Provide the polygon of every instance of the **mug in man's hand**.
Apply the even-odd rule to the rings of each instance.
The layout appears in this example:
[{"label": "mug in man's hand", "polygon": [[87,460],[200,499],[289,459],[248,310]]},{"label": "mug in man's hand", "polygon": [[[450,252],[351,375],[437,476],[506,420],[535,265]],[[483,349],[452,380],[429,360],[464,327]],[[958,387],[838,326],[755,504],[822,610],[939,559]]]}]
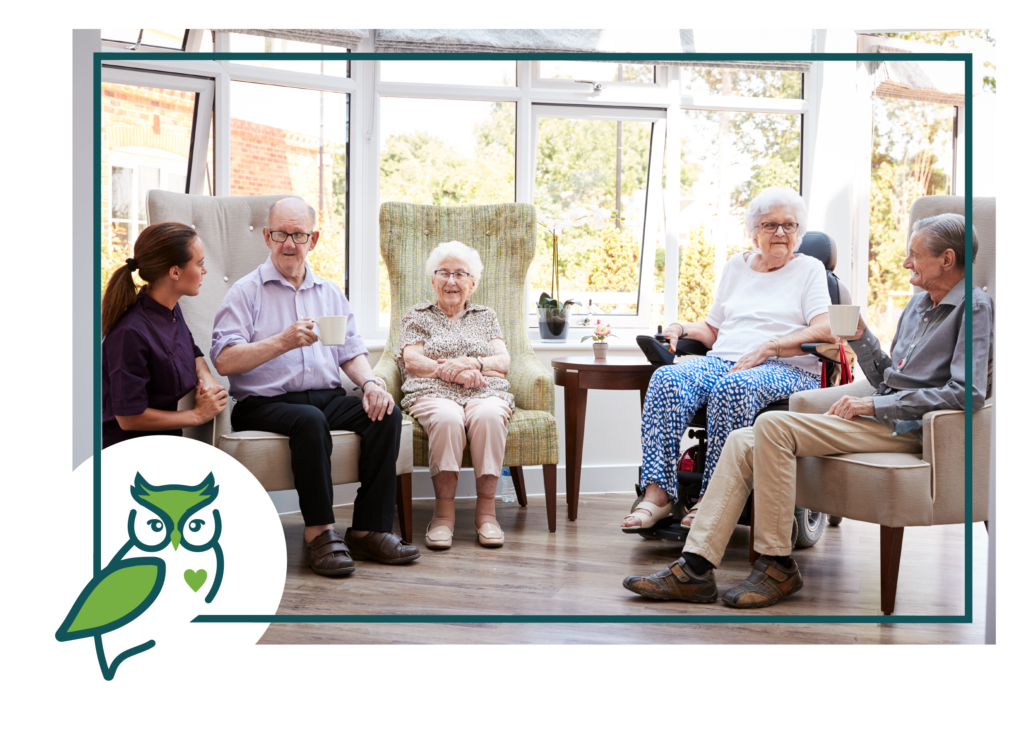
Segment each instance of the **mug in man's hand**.
[{"label": "mug in man's hand", "polygon": [[856,335],[860,310],[860,306],[848,305],[829,305],[828,310],[830,329],[833,335],[842,338],[850,338]]},{"label": "mug in man's hand", "polygon": [[319,334],[321,342],[325,345],[330,346],[339,346],[344,344],[346,340],[347,320],[347,316],[325,316],[313,320],[319,327]]}]

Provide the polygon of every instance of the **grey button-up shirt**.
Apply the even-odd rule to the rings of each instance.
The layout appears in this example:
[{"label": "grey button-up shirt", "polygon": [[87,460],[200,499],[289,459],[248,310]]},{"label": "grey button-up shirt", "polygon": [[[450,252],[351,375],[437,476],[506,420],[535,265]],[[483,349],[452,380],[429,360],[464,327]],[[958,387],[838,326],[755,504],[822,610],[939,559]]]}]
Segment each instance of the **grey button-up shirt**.
[{"label": "grey button-up shirt", "polygon": [[[933,306],[929,293],[923,292],[912,297],[900,318],[889,356],[883,352],[876,337],[867,329],[860,340],[851,341],[865,375],[876,389],[874,397],[875,418],[900,433],[920,429],[920,420],[926,412],[943,409],[963,410],[965,406],[966,365],[964,316],[966,308],[964,280],[960,280],[938,304]],[[973,365],[972,407],[975,411],[983,406],[987,395],[989,364],[993,347],[993,301],[981,288],[972,287],[973,346],[970,354]]]}]

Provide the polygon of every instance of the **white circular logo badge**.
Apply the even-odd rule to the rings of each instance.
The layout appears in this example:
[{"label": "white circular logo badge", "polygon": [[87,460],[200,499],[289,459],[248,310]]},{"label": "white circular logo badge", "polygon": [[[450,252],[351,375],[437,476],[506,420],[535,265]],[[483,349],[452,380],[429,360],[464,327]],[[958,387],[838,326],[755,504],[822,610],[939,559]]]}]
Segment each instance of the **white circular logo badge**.
[{"label": "white circular logo badge", "polygon": [[284,590],[287,559],[281,522],[267,493],[245,466],[209,444],[173,436],[150,436],[121,442],[103,451],[98,573],[94,571],[93,510],[93,460],[88,460],[63,480],[47,505],[36,541],[36,581],[44,610],[53,625],[54,638],[102,673],[103,679],[154,687],[186,685],[211,678],[246,656],[267,630],[268,623],[194,623],[196,616],[276,614]]}]

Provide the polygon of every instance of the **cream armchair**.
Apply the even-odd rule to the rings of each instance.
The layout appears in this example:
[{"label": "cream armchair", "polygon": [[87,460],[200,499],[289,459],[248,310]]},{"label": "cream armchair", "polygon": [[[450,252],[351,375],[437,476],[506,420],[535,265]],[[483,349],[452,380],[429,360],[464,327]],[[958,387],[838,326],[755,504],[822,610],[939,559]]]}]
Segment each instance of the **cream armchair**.
[{"label": "cream armchair", "polygon": [[[209,356],[214,316],[230,286],[264,262],[268,252],[262,233],[270,206],[287,195],[247,196],[197,196],[150,190],[147,202],[149,223],[172,221],[193,225],[205,247],[205,265],[209,273],[198,296],[180,301],[182,312],[196,343],[205,354]],[[186,429],[185,435],[212,444],[242,463],[268,491],[293,489],[295,485],[291,469],[288,437],[268,432],[231,430],[229,407],[211,422],[195,429]],[[403,538],[411,542],[411,483],[413,443],[411,422],[404,420],[397,469],[399,475],[398,516]],[[348,431],[332,431],[333,450],[331,459],[332,481],[334,485],[358,482],[359,435]],[[179,404],[179,408],[191,408],[194,401],[190,394]],[[210,362],[212,372],[218,381],[228,388],[228,380],[219,376]],[[355,386],[341,374],[347,390],[352,391]]]},{"label": "cream armchair", "polygon": [[[941,410],[924,415],[922,454],[862,453],[800,458],[797,465],[797,505],[829,514],[831,521],[840,516],[881,525],[881,611],[887,616],[894,611],[904,529],[908,527],[965,523],[965,415],[963,411]],[[992,445],[992,405],[989,401],[984,407],[974,410],[972,422],[972,522],[989,520],[989,462]],[[995,198],[974,198],[973,219],[979,238],[979,252],[973,270],[974,283],[995,297]],[[790,398],[790,411],[804,413],[825,413],[841,395],[866,396],[874,392],[871,384],[864,380],[845,386],[797,393]],[[912,206],[910,222],[947,212],[964,213],[964,198],[939,196],[919,198]]]}]

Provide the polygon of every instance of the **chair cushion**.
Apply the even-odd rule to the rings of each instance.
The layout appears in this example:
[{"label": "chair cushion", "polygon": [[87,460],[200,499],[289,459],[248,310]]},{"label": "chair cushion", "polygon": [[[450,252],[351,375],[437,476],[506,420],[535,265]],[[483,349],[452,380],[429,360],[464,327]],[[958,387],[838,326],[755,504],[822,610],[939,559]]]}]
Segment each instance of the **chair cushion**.
[{"label": "chair cushion", "polygon": [[[544,464],[558,464],[559,454],[557,424],[553,415],[544,411],[528,411],[516,408],[510,421],[509,433],[507,438],[503,466],[513,467]],[[418,466],[428,466],[429,462],[427,434],[421,425],[409,415],[404,418],[413,424],[413,463]],[[463,454],[462,466],[469,469],[473,466],[468,443]]]},{"label": "chair cushion", "polygon": [[919,455],[895,453],[856,453],[832,456],[799,458],[797,466],[797,505],[812,510],[892,527],[932,525],[931,466]]},{"label": "chair cushion", "polygon": [[[248,468],[267,491],[294,489],[288,436],[262,431],[234,431],[220,436],[218,447]],[[331,457],[332,483],[336,485],[358,482],[358,462],[360,450],[360,436],[352,431],[331,431],[333,449]],[[401,446],[396,466],[397,474],[411,473],[413,466],[413,427],[409,421],[403,419]]]}]

